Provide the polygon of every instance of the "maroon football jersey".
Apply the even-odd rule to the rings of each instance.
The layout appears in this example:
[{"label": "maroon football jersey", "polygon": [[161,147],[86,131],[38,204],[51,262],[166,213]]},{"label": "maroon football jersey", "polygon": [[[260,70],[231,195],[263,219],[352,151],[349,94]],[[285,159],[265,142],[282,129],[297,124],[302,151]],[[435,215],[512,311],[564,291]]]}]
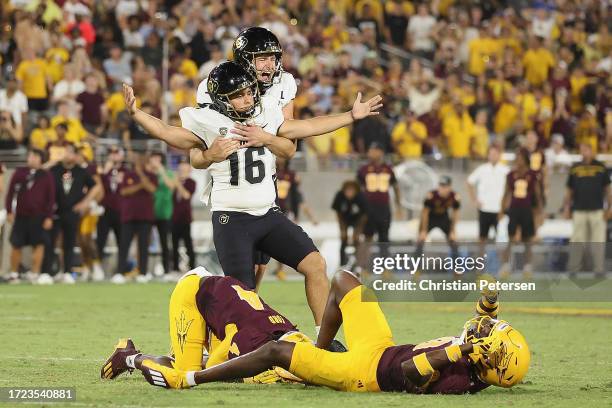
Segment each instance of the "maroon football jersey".
[{"label": "maroon football jersey", "polygon": [[396,179],[392,167],[386,163],[378,164],[369,163],[361,167],[358,172],[358,179],[362,186],[364,194],[368,203],[376,205],[388,205],[390,200],[389,195],[389,188],[396,183]]},{"label": "maroon football jersey", "polygon": [[291,194],[292,188],[295,188],[296,180],[296,174],[291,170],[281,170],[277,169],[276,176],[277,199],[277,204],[281,209],[283,213],[287,213],[292,211],[291,204]]},{"label": "maroon football jersey", "polygon": [[507,176],[506,182],[511,194],[511,199],[510,208],[532,208],[535,201],[536,195],[535,191],[538,184],[538,176],[534,171],[530,170],[521,175],[516,170],[512,170]]},{"label": "maroon football jersey", "polygon": [[437,190],[433,190],[429,192],[424,202],[424,206],[430,209],[430,216],[436,216],[434,217],[444,216],[448,216],[448,210],[451,208],[456,209],[460,209],[460,203],[459,196],[452,190],[446,197],[442,197]]},{"label": "maroon football jersey", "polygon": [[[401,367],[402,363],[422,353],[442,349],[450,345],[455,338],[447,337],[433,340],[419,345],[403,345],[391,347],[385,350],[378,364],[377,371],[377,381],[381,391],[400,392],[411,392],[412,387],[408,387]],[[428,386],[424,393],[431,394],[461,394],[478,392],[490,386],[478,379],[473,367],[466,356],[439,371],[439,377]]]},{"label": "maroon football jersey", "polygon": [[528,151],[525,147],[523,150],[528,154],[529,158],[529,166],[531,170],[539,174],[541,173],[546,163],[544,153],[542,149],[537,149],[532,152]]},{"label": "maroon football jersey", "polygon": [[104,189],[104,197],[101,204],[106,208],[112,209],[116,211],[120,211],[121,198],[119,190],[119,187],[123,180],[123,176],[127,169],[123,165],[118,168],[113,168],[107,173],[101,175],[102,182]]},{"label": "maroon football jersey", "polygon": [[232,341],[237,347],[239,354],[231,352],[228,358],[232,358],[257,349],[270,340],[276,340],[284,334],[298,329],[288,319],[270,307],[254,292],[246,287],[243,283],[232,277],[213,276],[205,278],[196,295],[196,303],[200,312],[204,318],[210,331],[220,340],[225,339],[225,327],[229,324],[236,324],[238,331]]}]

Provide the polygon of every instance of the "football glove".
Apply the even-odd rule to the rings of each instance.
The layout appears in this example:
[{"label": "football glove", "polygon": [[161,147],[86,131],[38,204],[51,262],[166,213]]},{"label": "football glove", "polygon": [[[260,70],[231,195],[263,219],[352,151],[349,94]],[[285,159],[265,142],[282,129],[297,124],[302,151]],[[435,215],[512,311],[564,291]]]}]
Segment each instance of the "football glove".
[{"label": "football glove", "polygon": [[141,371],[146,380],[152,385],[167,388],[177,389],[190,388],[187,382],[185,372],[177,369],[161,365],[151,360],[143,360]]}]

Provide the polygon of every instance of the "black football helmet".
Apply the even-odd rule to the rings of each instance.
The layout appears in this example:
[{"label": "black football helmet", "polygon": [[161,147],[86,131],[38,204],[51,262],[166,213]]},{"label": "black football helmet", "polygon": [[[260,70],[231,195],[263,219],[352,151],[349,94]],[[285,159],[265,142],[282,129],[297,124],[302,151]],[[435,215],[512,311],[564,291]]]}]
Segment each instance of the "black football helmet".
[{"label": "black football helmet", "polygon": [[282,55],[283,51],[280,43],[278,39],[272,32],[265,28],[261,27],[251,27],[242,31],[235,40],[233,46],[233,52],[234,60],[244,67],[257,79],[257,72],[255,66],[255,56],[263,54],[274,54],[276,58],[275,72],[272,73],[269,81],[265,82],[259,82],[264,90],[272,85],[275,77],[279,76],[282,71]]},{"label": "black football helmet", "polygon": [[[213,69],[208,77],[207,90],[211,97],[212,101],[211,107],[221,113],[235,120],[244,120],[254,117],[260,106],[260,99],[257,81],[244,67],[232,61],[222,63]],[[240,112],[234,109],[230,101],[230,96],[246,88],[251,88],[253,93],[254,102],[253,107],[246,111]]]}]

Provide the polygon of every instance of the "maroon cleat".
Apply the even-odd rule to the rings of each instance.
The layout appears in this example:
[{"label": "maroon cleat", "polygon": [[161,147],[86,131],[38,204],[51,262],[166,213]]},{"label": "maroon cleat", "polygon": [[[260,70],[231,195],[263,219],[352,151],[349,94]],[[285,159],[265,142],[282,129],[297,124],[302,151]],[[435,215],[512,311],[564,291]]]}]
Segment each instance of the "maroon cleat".
[{"label": "maroon cleat", "polygon": [[132,372],[133,369],[128,367],[126,363],[126,357],[139,353],[132,340],[128,338],[120,339],[115,347],[114,351],[104,364],[101,370],[101,379],[113,379],[126,371]]}]

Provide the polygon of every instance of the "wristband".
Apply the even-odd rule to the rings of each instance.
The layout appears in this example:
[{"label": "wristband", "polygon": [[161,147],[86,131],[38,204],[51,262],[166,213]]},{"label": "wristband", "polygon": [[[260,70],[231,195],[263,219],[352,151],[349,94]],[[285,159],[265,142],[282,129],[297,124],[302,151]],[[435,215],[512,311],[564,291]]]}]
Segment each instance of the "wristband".
[{"label": "wristband", "polygon": [[426,352],[418,355],[412,359],[420,375],[424,377],[425,376],[431,375],[434,371],[434,370],[426,356]]},{"label": "wristband", "polygon": [[447,347],[444,349],[446,353],[448,359],[453,363],[457,362],[462,356],[462,352],[461,351],[460,346],[455,344]]}]

